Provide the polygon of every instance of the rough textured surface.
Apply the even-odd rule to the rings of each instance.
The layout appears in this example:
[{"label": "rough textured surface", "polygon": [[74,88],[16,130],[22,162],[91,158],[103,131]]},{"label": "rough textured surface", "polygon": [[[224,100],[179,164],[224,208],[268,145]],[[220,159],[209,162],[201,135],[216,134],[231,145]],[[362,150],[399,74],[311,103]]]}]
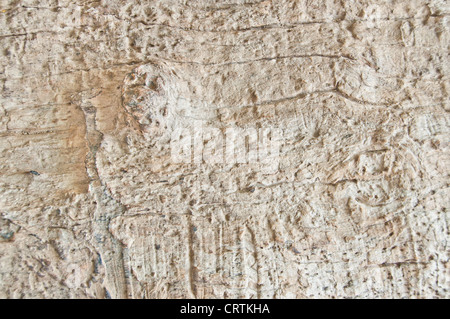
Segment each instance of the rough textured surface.
[{"label": "rough textured surface", "polygon": [[[450,5],[445,0],[297,1],[198,0],[130,1],[0,0],[0,298],[256,298],[372,297],[379,298],[449,298],[450,281],[448,240],[450,151],[449,83]],[[174,128],[200,126],[220,128],[280,127],[284,130],[277,172],[262,171],[260,163],[238,164],[175,163],[171,161],[170,136]]]}]

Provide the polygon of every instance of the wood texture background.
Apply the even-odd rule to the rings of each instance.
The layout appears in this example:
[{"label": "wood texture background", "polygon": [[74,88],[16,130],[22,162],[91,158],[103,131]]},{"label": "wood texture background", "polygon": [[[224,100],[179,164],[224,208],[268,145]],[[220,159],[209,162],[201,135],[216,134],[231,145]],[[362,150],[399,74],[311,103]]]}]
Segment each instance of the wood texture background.
[{"label": "wood texture background", "polygon": [[[305,0],[255,1],[126,1],[0,0],[0,297],[5,298],[382,298],[449,298],[448,210],[449,204],[449,43],[449,2],[444,0],[310,1]],[[262,172],[260,163],[230,165],[177,164],[170,161],[170,133],[177,128],[199,126],[226,128],[278,127],[284,130],[278,170],[273,173]]]}]

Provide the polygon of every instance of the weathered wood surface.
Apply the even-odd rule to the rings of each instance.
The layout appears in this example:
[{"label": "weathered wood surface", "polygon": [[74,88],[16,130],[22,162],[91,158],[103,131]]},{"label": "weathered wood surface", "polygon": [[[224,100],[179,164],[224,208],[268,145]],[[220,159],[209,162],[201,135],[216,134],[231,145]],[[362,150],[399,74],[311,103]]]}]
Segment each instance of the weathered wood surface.
[{"label": "weathered wood surface", "polygon": [[[449,216],[449,83],[450,5],[444,0],[352,1],[253,1],[127,1],[1,0],[0,9],[0,297],[7,298],[191,298],[312,298],[316,297],[385,298],[449,298],[448,224]],[[260,163],[175,163],[171,158],[171,134],[179,127],[195,129],[200,126],[211,128],[281,128],[284,132],[276,171],[265,171]]]}]

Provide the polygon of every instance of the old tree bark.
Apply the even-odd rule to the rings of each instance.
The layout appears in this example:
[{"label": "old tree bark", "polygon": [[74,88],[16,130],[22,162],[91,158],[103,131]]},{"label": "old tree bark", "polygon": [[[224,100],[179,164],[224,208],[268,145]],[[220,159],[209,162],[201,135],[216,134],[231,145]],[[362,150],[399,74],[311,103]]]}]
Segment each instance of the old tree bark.
[{"label": "old tree bark", "polygon": [[[448,298],[449,140],[449,1],[439,0],[292,1],[202,0],[126,1],[2,0],[0,7],[0,136],[0,298],[97,298],[244,298],[393,297]],[[173,161],[173,133],[182,128],[194,133],[180,147],[188,146],[202,127],[213,131],[281,129],[279,152],[268,171],[260,160],[209,162],[190,154],[187,161]],[[198,145],[207,146],[214,137],[208,137]]]}]

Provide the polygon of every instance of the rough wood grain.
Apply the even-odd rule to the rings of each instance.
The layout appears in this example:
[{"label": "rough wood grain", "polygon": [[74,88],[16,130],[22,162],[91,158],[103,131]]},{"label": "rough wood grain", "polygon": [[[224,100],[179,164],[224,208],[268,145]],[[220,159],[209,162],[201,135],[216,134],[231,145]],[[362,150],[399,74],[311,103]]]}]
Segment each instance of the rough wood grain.
[{"label": "rough wood grain", "polygon": [[[443,0],[294,1],[200,0],[129,1],[1,0],[0,13],[0,298],[449,298],[449,253],[448,246],[450,141],[449,92],[450,4]],[[275,170],[265,170],[262,163],[174,162],[171,156],[174,132],[180,127],[195,132],[200,127],[212,130],[282,128],[281,144]]]}]

